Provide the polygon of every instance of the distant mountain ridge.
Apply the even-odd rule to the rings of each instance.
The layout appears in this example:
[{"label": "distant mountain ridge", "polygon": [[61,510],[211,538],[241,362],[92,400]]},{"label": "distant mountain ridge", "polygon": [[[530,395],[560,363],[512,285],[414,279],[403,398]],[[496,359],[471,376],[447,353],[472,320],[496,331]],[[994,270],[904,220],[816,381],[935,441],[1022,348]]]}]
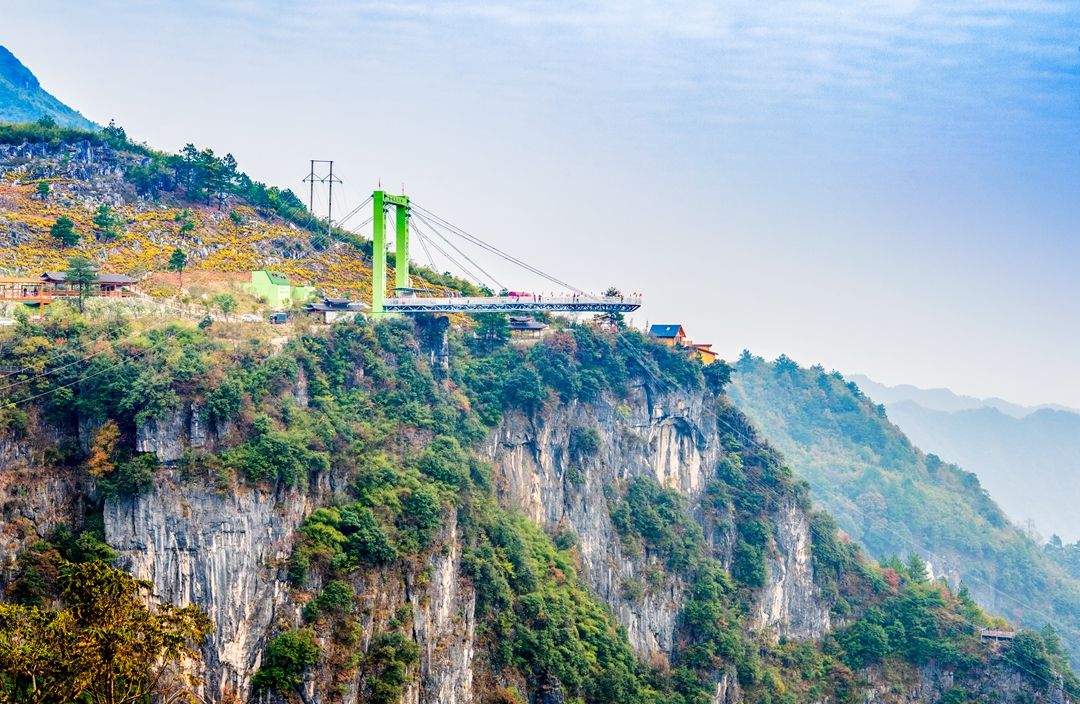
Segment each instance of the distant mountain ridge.
[{"label": "distant mountain ridge", "polygon": [[1006,415],[1016,418],[1021,418],[1041,410],[1064,411],[1080,415],[1080,410],[1059,404],[1044,404],[1029,406],[1014,403],[997,397],[981,398],[958,394],[946,388],[925,389],[909,384],[903,384],[892,386],[882,384],[864,375],[858,374],[846,374],[845,378],[856,383],[861,390],[876,401],[887,405],[903,401],[911,401],[929,410],[952,412],[983,408],[993,408]]},{"label": "distant mountain ridge", "polygon": [[1068,543],[1080,539],[1080,515],[1075,508],[1075,498],[1080,495],[1080,413],[1054,406],[1026,407],[997,399],[976,399],[957,395],[946,389],[923,390],[909,385],[886,387],[858,374],[847,377],[873,400],[884,405],[888,416],[918,447],[975,473],[984,487],[1014,521],[1047,537],[1055,533]]},{"label": "distant mountain ridge", "polygon": [[43,89],[35,75],[18,60],[7,48],[0,46],[0,122],[33,122],[48,114],[61,126],[89,129],[97,128],[96,124]]}]

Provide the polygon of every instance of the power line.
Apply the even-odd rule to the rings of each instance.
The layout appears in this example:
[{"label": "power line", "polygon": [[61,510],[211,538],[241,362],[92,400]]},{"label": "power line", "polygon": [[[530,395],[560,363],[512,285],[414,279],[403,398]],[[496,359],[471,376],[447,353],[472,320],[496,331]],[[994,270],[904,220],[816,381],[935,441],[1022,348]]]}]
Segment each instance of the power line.
[{"label": "power line", "polygon": [[78,359],[58,367],[47,369],[34,375],[21,380],[15,381],[0,388],[0,394],[9,389],[29,383],[39,378],[51,375],[68,368],[90,360],[105,353],[110,350],[100,350],[83,358]]},{"label": "power line", "polygon": [[[45,365],[48,366],[52,361],[60,358],[70,353],[70,350],[66,349],[58,349],[49,354],[45,361]],[[24,366],[22,368],[0,374],[0,380],[19,374],[25,373],[32,370]],[[20,381],[12,384],[11,386],[23,383]]]},{"label": "power line", "polygon": [[[32,376],[27,379],[17,381],[0,388],[0,392],[12,387],[24,384],[36,378],[50,374],[72,365],[64,365],[66,366],[53,369],[47,369]],[[57,360],[71,353],[71,349],[56,349],[47,356],[45,360],[46,368],[53,360]],[[0,380],[32,370],[24,368],[6,372],[0,375]],[[109,339],[113,343],[120,342],[134,338],[139,333],[133,333],[125,337],[121,338]],[[108,350],[102,350],[82,358],[86,360],[105,352]],[[70,364],[76,364],[78,360],[75,361]]]},{"label": "power line", "polygon": [[[313,207],[315,198],[315,183],[323,183],[328,185],[327,235],[328,241],[332,236],[332,221],[333,187],[335,183],[342,184],[342,180],[334,175],[334,160],[321,160],[311,159],[310,164],[310,171],[308,176],[303,179],[304,183],[309,183],[309,212],[314,213]],[[328,164],[328,172],[327,176],[316,175],[316,164]]]},{"label": "power line", "polygon": [[5,403],[1,408],[13,408],[23,403],[50,395],[92,378],[99,376],[120,366],[130,361],[141,357],[171,339],[166,337],[158,342],[125,358],[120,359],[116,363],[99,370],[93,373],[78,377],[74,380],[40,393],[14,401]]}]

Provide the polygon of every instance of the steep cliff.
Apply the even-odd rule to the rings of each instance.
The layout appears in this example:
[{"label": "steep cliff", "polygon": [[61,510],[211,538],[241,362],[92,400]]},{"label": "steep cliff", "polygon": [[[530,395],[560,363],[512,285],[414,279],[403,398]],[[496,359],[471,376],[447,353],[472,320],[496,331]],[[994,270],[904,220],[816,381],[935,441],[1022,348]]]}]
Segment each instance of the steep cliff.
[{"label": "steep cliff", "polygon": [[[591,589],[611,606],[639,656],[648,659],[669,657],[673,650],[677,623],[687,585],[678,575],[668,576],[660,588],[649,590],[641,601],[626,598],[620,587],[629,580],[642,580],[651,564],[662,563],[663,555],[628,555],[606,509],[613,489],[640,477],[648,477],[686,497],[693,504],[699,500],[726,451],[706,406],[714,402],[706,391],[649,394],[645,386],[637,386],[622,399],[605,395],[594,402],[561,404],[534,418],[520,412],[508,414],[488,439],[486,452],[497,468],[499,498],[504,505],[523,508],[527,515],[553,533],[570,528],[578,537],[582,571]],[[768,580],[757,597],[751,624],[754,629],[767,629],[776,636],[806,639],[823,636],[829,625],[829,611],[813,581],[809,524],[806,513],[788,500],[770,518],[774,543],[768,554]],[[710,526],[715,556],[730,570],[735,527],[731,514]],[[597,430],[598,452],[587,458],[572,458],[572,434],[581,427]]]},{"label": "steep cliff", "polygon": [[150,492],[136,497],[107,501],[104,512],[106,541],[119,552],[118,564],[136,577],[153,582],[156,597],[179,604],[202,605],[216,626],[206,649],[205,670],[207,690],[215,701],[230,693],[247,694],[265,642],[265,634],[289,599],[288,584],[273,566],[288,558],[295,530],[310,507],[305,496],[293,491],[279,499],[269,492],[242,487],[226,493],[186,482],[173,471],[162,471]]},{"label": "steep cliff", "polygon": [[[66,559],[108,559],[151,584],[158,600],[202,606],[216,627],[202,649],[200,696],[213,703],[297,698],[305,702],[670,702],[674,704],[818,701],[930,702],[964,686],[986,692],[999,683],[1003,701],[1065,701],[1071,676],[1041,638],[1022,656],[991,652],[958,623],[994,625],[964,596],[927,580],[919,565],[877,568],[839,538],[827,516],[811,511],[807,489],[723,396],[724,377],[630,332],[621,339],[585,326],[563,326],[536,346],[486,345],[466,329],[450,331],[450,369],[426,364],[427,328],[402,320],[341,325],[300,335],[283,349],[263,344],[236,345],[232,327],[123,330],[60,317],[16,325],[11,339],[65,340],[53,353],[56,376],[33,372],[10,398],[23,415],[6,412],[0,488],[4,493],[6,579],[12,598],[41,593],[36,577],[49,557],[33,545],[49,540]],[[38,352],[16,344],[0,348],[12,368]],[[74,550],[57,528],[68,524],[87,546]],[[108,548],[94,546],[97,516]]]}]

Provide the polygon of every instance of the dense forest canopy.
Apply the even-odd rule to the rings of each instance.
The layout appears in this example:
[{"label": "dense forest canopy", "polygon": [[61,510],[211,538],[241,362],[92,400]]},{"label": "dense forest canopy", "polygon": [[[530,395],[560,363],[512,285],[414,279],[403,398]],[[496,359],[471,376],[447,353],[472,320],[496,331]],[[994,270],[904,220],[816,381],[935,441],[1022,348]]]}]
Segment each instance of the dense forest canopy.
[{"label": "dense forest canopy", "polygon": [[794,469],[813,486],[816,498],[836,519],[841,528],[881,559],[896,554],[920,553],[931,563],[936,575],[944,575],[955,584],[963,581],[979,600],[1011,619],[1036,628],[1052,622],[1075,659],[1080,653],[1080,583],[1050,561],[1038,543],[1012,524],[971,473],[918,450],[886,416],[885,410],[837,373],[819,367],[802,368],[784,355],[771,363],[745,352],[737,362],[730,393],[733,400],[786,455]]},{"label": "dense forest canopy", "polygon": [[[49,461],[86,474],[90,520],[74,532],[64,529],[24,555],[6,598],[23,609],[40,608],[62,595],[64,570],[112,559],[92,518],[104,502],[151,491],[162,468],[154,456],[135,450],[137,427],[197,398],[211,423],[230,425],[233,439],[215,451],[189,450],[177,465],[183,477],[228,491],[241,484],[302,492],[331,468],[350,477],[347,500],[314,510],[301,526],[287,569],[295,593],[309,595],[301,623],[272,633],[254,685],[290,695],[315,671],[334,677],[361,670],[369,702],[397,702],[419,657],[403,612],[360,653],[355,578],[364,571],[408,564],[439,548],[447,520],[464,533],[464,570],[475,587],[482,666],[584,702],[710,702],[717,672],[735,673],[749,702],[798,702],[832,695],[838,701],[858,701],[864,667],[889,663],[901,668],[935,660],[968,677],[992,666],[1014,667],[1041,690],[1063,675],[1070,692],[1077,687],[1052,633],[1027,635],[1001,656],[988,655],[975,627],[1002,625],[979,610],[967,593],[930,578],[921,560],[874,564],[841,538],[826,513],[813,516],[813,557],[817,582],[845,626],[819,643],[774,641],[748,627],[755,595],[767,578],[771,512],[790,501],[809,511],[809,493],[724,398],[725,374],[707,372],[698,361],[631,331],[611,332],[557,321],[554,333],[528,348],[460,329],[449,330],[450,368],[429,365],[427,352],[446,328],[435,321],[396,319],[373,324],[361,320],[301,334],[279,352],[257,338],[235,346],[228,324],[205,327],[136,323],[119,317],[92,319],[58,304],[39,322],[25,318],[0,334],[0,364],[20,371],[6,390],[0,425],[15,440],[46,423],[64,429],[92,421],[98,429],[88,450],[63,444]],[[492,471],[475,449],[505,414],[524,414],[539,422],[553,406],[624,397],[642,385],[659,394],[669,387],[707,395],[726,454],[700,499],[693,501],[644,477],[610,489],[608,511],[626,549],[653,556],[656,574],[623,583],[624,597],[633,601],[671,574],[691,585],[679,620],[677,645],[668,666],[636,660],[609,607],[591,593],[577,573],[575,534],[551,535],[495,499]],[[738,533],[730,572],[716,557],[694,516],[733,516]],[[582,462],[599,448],[588,428],[572,433],[566,453]],[[0,675],[0,692],[24,702],[25,681]],[[519,701],[514,691],[495,689],[491,701]],[[299,403],[292,389],[303,376],[308,402]],[[11,643],[15,633],[0,621],[0,644]]]}]

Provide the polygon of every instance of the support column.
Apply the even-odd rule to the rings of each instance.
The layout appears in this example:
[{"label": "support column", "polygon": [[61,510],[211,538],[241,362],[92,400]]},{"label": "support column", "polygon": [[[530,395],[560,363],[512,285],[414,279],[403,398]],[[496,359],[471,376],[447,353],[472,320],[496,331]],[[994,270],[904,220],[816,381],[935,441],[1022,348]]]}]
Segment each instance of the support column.
[{"label": "support column", "polygon": [[384,191],[376,190],[373,194],[373,214],[372,287],[371,308],[372,314],[382,314],[384,310],[386,285],[386,274],[387,256],[384,226]]},{"label": "support column", "polygon": [[409,232],[409,200],[407,196],[402,196],[395,198],[396,212],[395,287],[400,289],[412,287],[409,273],[408,244]]}]

